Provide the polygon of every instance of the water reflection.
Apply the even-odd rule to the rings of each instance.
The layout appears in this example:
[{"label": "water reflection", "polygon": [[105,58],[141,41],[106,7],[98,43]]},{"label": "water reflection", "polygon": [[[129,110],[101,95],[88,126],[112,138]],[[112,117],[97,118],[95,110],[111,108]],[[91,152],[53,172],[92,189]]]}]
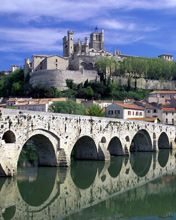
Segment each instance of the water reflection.
[{"label": "water reflection", "polygon": [[5,220],[9,220],[13,218],[15,214],[16,211],[16,207],[15,206],[11,206],[7,208],[3,211],[2,215],[4,219]]},{"label": "water reflection", "polygon": [[111,157],[110,165],[108,169],[108,171],[110,175],[112,178],[116,178],[120,173],[122,166],[124,158],[125,157],[120,156],[118,157]]},{"label": "water reflection", "polygon": [[81,189],[85,189],[89,188],[94,181],[97,173],[98,163],[95,161],[74,161],[73,159],[71,169],[71,176],[74,183],[77,188]]},{"label": "water reflection", "polygon": [[164,150],[160,150],[159,153],[158,157],[158,161],[160,165],[160,166],[164,168],[167,164],[168,163],[169,155],[171,151],[170,149],[162,149]]},{"label": "water reflection", "polygon": [[41,167],[42,168],[30,167],[32,168],[21,169],[19,172],[17,177],[18,181],[18,187],[21,195],[24,201],[28,204],[32,206],[39,206],[41,205],[47,200],[51,193],[53,189],[54,183],[55,185],[56,172],[56,168],[46,168],[48,169]]},{"label": "water reflection", "polygon": [[[72,219],[86,219],[128,219],[133,218],[141,220],[149,216],[153,219],[159,216],[166,217],[171,215],[175,217],[176,209],[176,170],[175,155],[164,150],[157,155],[149,153],[138,153],[133,155],[128,159],[121,157],[111,157],[111,163],[87,161],[72,161],[71,168],[35,168],[19,169],[17,179],[0,179],[0,219],[31,219],[35,220],[46,219],[63,219],[67,220]],[[154,156],[159,159],[157,161],[153,160]]]},{"label": "water reflection", "polygon": [[148,152],[149,153],[140,152],[138,153],[136,153],[132,154],[130,160],[131,166],[133,170],[136,174],[139,177],[143,177],[149,172],[152,161],[152,158],[153,154]]}]

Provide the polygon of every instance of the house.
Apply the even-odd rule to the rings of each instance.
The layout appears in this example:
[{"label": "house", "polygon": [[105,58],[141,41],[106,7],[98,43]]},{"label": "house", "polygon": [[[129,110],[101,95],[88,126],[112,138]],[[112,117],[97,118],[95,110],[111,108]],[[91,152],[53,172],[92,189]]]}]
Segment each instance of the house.
[{"label": "house", "polygon": [[85,100],[81,102],[83,103],[82,104],[87,108],[91,107],[93,104],[100,106],[101,109],[105,109],[110,105],[111,105],[113,101],[111,100]]},{"label": "house", "polygon": [[147,102],[148,101],[150,103],[156,103],[164,105],[168,103],[170,101],[168,100],[175,99],[176,99],[176,91],[174,90],[162,90],[160,91],[154,91],[149,94]]},{"label": "house", "polygon": [[163,114],[162,110],[161,105],[160,105],[156,103],[147,103],[145,107],[145,117],[148,118],[156,118],[160,120],[158,121],[162,121],[162,114]]},{"label": "house", "polygon": [[163,111],[162,116],[162,121],[164,124],[175,125],[176,125],[176,106],[175,108],[173,107],[162,107],[162,113]]},{"label": "house", "polygon": [[107,105],[106,112],[106,117],[115,118],[125,119],[134,118],[144,118],[144,107],[136,105],[137,104],[132,104],[121,102],[114,102],[114,103],[108,106]]},{"label": "house", "polygon": [[49,110],[50,105],[54,103],[55,102],[67,101],[69,99],[65,98],[49,98],[41,99],[23,98],[12,98],[8,100],[7,101],[7,108],[9,107],[13,107],[19,110],[23,110],[36,111],[48,112]]}]

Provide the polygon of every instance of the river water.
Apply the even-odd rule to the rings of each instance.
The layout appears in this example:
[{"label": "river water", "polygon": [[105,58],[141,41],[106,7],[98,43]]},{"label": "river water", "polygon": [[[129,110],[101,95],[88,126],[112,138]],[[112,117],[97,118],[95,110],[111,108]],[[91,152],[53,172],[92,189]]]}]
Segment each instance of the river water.
[{"label": "river water", "polygon": [[158,153],[139,153],[133,154],[130,158],[126,157],[112,157],[110,162],[78,161],[72,161],[71,167],[67,168],[39,168],[35,167],[31,168],[19,168],[17,177],[13,178],[0,178],[0,219],[15,219],[20,220],[30,219],[43,220],[47,219],[70,220],[112,220],[116,219],[125,220],[141,220],[176,219],[176,153],[168,150],[163,150]]}]

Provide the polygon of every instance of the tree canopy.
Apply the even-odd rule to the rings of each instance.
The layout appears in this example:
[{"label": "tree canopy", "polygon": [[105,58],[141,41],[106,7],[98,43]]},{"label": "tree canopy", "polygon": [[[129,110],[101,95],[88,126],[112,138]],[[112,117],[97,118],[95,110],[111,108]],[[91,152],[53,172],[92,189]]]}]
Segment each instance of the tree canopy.
[{"label": "tree canopy", "polygon": [[104,111],[99,105],[95,104],[91,105],[87,110],[87,115],[91,116],[102,117],[105,115],[104,112]]},{"label": "tree canopy", "polygon": [[121,62],[120,63],[118,70],[116,73],[116,74],[123,75],[128,75],[136,77],[143,77],[147,79],[164,80],[175,80],[176,78],[176,63],[171,61],[166,61],[160,58],[150,59],[149,58],[129,57],[130,58],[126,58]]},{"label": "tree canopy", "polygon": [[56,113],[63,113],[70,114],[83,115],[87,112],[86,111],[85,107],[81,104],[79,104],[73,101],[69,100],[65,102],[54,102],[50,107],[50,111]]}]

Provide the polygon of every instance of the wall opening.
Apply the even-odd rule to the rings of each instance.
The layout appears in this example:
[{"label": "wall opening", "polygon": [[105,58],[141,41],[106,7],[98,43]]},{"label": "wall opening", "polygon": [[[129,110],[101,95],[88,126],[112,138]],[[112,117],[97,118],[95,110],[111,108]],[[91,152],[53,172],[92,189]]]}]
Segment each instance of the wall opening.
[{"label": "wall opening", "polygon": [[152,142],[150,136],[146,130],[139,130],[134,137],[131,144],[130,149],[131,152],[151,152],[153,150],[152,147]]},{"label": "wall opening", "polygon": [[18,165],[19,167],[40,166],[57,166],[57,164],[56,153],[55,153],[53,144],[51,142],[48,137],[45,136],[40,134],[38,134],[33,136],[25,143],[25,144],[23,147],[18,160]]},{"label": "wall opening", "polygon": [[112,138],[108,146],[108,150],[109,150],[111,156],[120,156],[124,155],[124,153],[122,145],[120,139],[116,137]]},{"label": "wall opening", "polygon": [[5,143],[15,143],[16,142],[16,138],[14,133],[11,131],[9,130],[5,132],[2,138],[2,141],[3,139]]},{"label": "wall opening", "polygon": [[82,137],[77,141],[72,150],[71,156],[76,160],[97,160],[98,158],[98,154],[96,145],[94,141],[91,137],[87,136],[84,136]]},{"label": "wall opening", "polygon": [[169,139],[166,133],[164,132],[163,131],[159,137],[158,142],[158,148],[161,149],[170,149],[171,147],[169,143]]}]

